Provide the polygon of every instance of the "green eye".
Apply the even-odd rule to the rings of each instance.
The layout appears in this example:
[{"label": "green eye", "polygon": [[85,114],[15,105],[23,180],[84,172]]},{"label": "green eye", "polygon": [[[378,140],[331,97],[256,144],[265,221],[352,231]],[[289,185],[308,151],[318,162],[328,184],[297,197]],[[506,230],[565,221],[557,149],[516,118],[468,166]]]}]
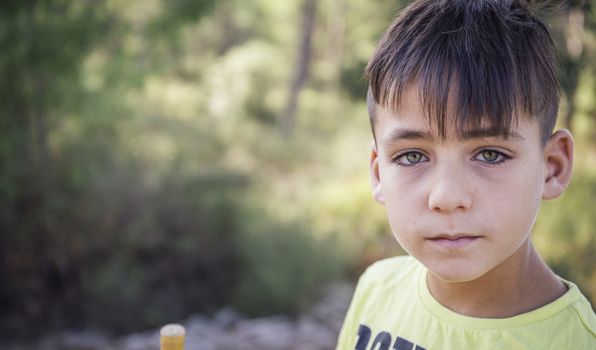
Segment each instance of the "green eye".
[{"label": "green eye", "polygon": [[405,166],[403,167],[414,166],[429,161],[428,157],[423,154],[421,151],[406,151],[396,156],[392,160],[392,162],[399,166]]},{"label": "green eye", "polygon": [[418,163],[422,160],[422,156],[420,153],[410,152],[405,155],[406,159],[410,164],[414,164]]},{"label": "green eye", "polygon": [[485,150],[483,151],[482,152],[482,156],[485,161],[490,162],[494,162],[498,160],[500,155],[500,153],[496,151],[492,150]]}]

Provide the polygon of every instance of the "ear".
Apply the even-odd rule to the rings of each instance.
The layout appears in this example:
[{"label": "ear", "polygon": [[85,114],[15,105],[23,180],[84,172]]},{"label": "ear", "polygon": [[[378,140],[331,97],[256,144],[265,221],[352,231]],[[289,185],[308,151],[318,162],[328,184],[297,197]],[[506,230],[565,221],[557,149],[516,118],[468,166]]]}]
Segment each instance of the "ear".
[{"label": "ear", "polygon": [[542,197],[544,199],[552,199],[560,196],[570,182],[573,165],[573,154],[574,144],[572,136],[568,130],[559,130],[551,136],[544,149],[545,169],[545,182]]},{"label": "ear", "polygon": [[371,146],[370,165],[370,177],[373,196],[375,200],[379,203],[383,205],[385,204],[381,183],[379,169],[378,150],[374,139]]}]

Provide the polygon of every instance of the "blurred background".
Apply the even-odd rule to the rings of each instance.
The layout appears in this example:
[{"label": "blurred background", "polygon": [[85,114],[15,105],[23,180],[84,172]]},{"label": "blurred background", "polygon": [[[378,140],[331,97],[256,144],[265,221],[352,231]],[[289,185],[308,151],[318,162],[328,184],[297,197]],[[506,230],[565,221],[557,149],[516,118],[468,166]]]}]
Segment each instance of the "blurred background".
[{"label": "blurred background", "polygon": [[[379,258],[402,253],[386,224],[383,208],[372,201],[368,179],[368,154],[371,137],[365,103],[366,86],[361,73],[380,35],[407,1],[373,0],[311,0],[289,1],[257,0],[54,0],[20,1],[2,1],[0,9],[0,340],[31,339],[65,329],[96,329],[115,335],[151,328],[198,313],[209,315],[227,306],[250,318],[273,314],[298,315],[319,298],[325,286],[336,281],[354,282],[363,268]],[[563,94],[559,124],[572,130],[577,142],[575,176],[563,198],[544,204],[535,231],[535,241],[543,255],[560,276],[575,281],[594,304],[596,293],[596,0],[565,2],[548,20],[559,48]]]}]

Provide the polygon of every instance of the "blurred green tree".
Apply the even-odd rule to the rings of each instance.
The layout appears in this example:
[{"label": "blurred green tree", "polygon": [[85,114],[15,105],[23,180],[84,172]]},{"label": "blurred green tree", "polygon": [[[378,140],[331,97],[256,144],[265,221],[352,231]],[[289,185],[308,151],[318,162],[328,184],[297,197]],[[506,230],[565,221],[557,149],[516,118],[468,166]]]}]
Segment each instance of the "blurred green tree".
[{"label": "blurred green tree", "polygon": [[[371,135],[364,98],[367,87],[361,73],[380,35],[396,12],[410,1],[378,0],[326,0],[295,2],[224,0],[178,0],[94,1],[41,0],[4,2],[0,7],[0,75],[0,243],[0,334],[50,331],[64,326],[105,328],[118,332],[147,327],[230,304],[250,314],[298,312],[314,298],[321,285],[346,273],[352,277],[374,260],[401,252],[392,238],[382,208],[374,205],[368,186],[367,161]],[[583,290],[594,295],[593,250],[589,216],[596,194],[586,190],[594,187],[595,84],[594,76],[596,17],[593,1],[573,1],[550,19],[561,54],[561,76],[565,98],[561,110],[563,124],[573,128],[578,142],[576,179],[561,201],[546,204],[534,235],[542,251],[562,276],[578,281]]]}]

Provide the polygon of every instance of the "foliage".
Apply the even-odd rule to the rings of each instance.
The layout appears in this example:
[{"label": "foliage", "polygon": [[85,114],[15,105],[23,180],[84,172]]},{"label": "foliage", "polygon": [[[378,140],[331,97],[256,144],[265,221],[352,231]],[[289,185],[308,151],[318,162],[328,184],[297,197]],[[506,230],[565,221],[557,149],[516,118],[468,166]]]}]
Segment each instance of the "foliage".
[{"label": "foliage", "polygon": [[596,237],[593,230],[596,224],[593,207],[590,203],[594,203],[596,199],[596,173],[589,171],[576,171],[574,179],[562,198],[552,202],[545,202],[535,228],[535,240],[539,249],[545,256],[550,266],[561,276],[577,284],[584,293],[593,298],[596,294],[596,274],[594,268],[596,261],[594,254],[596,247]]},{"label": "foliage", "polygon": [[[233,201],[233,196],[242,193],[247,184],[245,177],[226,172],[186,177],[177,174],[155,186],[143,184],[130,187],[134,180],[126,179],[120,185],[117,181],[110,181],[113,189],[103,188],[86,202],[104,203],[100,206],[108,211],[100,222],[87,229],[86,251],[80,256],[81,297],[85,302],[84,318],[89,320],[91,325],[101,326],[108,325],[115,331],[123,331],[157,325],[168,319],[179,319],[187,315],[188,310],[210,310],[225,303],[234,284],[239,269],[237,254],[232,244],[239,229],[239,204]],[[114,309],[120,310],[122,314],[114,317]],[[102,211],[98,208],[92,211]]]},{"label": "foliage", "polygon": [[[370,135],[361,74],[377,40],[404,1],[318,0],[308,77],[299,95],[295,126],[290,134],[281,131],[303,25],[300,2],[213,0],[10,1],[0,6],[0,75],[0,280],[0,334],[28,336],[65,327],[98,328],[119,332],[159,325],[198,312],[211,312],[229,303],[250,315],[283,312],[296,313],[307,306],[322,285],[336,278],[353,277],[373,260],[401,252],[391,236],[382,208],[374,205],[367,183]],[[563,125],[572,126],[578,142],[577,176],[563,199],[545,204],[536,229],[536,241],[544,255],[564,277],[577,281],[586,293],[596,296],[592,205],[595,201],[594,122],[596,5],[576,3],[551,20],[561,52],[564,101],[561,111]]]},{"label": "foliage", "polygon": [[263,213],[252,213],[244,222],[248,227],[238,241],[242,265],[238,286],[234,294],[233,303],[239,310],[251,315],[262,315],[282,313],[297,314],[312,302],[320,289],[340,272],[343,264],[341,251],[337,237],[313,237],[306,219],[281,222],[272,219],[263,220]]}]

